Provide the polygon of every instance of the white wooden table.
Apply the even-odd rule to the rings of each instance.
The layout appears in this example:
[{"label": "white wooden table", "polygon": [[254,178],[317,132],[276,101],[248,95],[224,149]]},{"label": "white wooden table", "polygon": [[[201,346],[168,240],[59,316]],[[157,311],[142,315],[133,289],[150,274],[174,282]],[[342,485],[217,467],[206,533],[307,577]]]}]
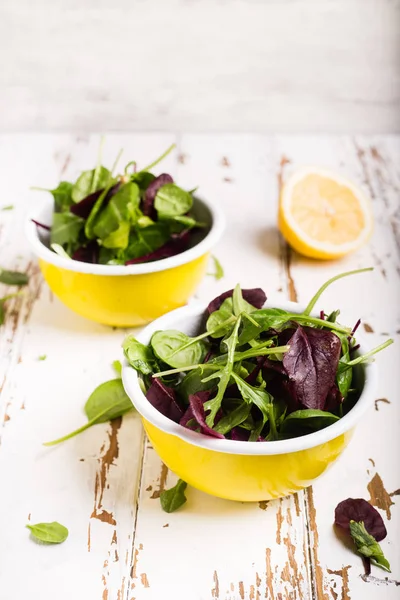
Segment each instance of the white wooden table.
[{"label": "white wooden table", "polygon": [[[320,284],[335,273],[374,264],[375,272],[339,282],[325,293],[322,307],[327,311],[341,307],[343,320],[351,324],[361,316],[370,345],[379,344],[389,333],[397,342],[378,358],[380,380],[377,401],[359,427],[345,455],[311,489],[277,501],[246,504],[223,501],[189,488],[185,508],[170,515],[162,512],[158,498],[161,489],[173,485],[177,478],[164,467],[143,435],[139,418],[133,414],[111,424],[99,425],[59,447],[45,448],[41,444],[83,424],[82,405],[96,385],[113,376],[111,361],[121,357],[120,346],[127,330],[115,330],[86,321],[65,308],[49,291],[23,238],[23,218],[30,205],[41,201],[40,194],[28,191],[30,185],[54,187],[60,178],[73,178],[81,168],[93,168],[99,137],[11,135],[0,137],[1,192],[0,206],[15,204],[15,210],[0,211],[0,265],[29,271],[31,278],[26,295],[9,303],[5,325],[0,330],[0,600],[165,600],[367,600],[400,598],[400,421],[400,341],[400,224],[399,193],[400,137],[287,137],[131,134],[107,136],[106,162],[111,164],[120,147],[125,148],[124,159],[147,163],[175,140],[179,151],[161,166],[188,189],[199,184],[202,193],[220,203],[226,213],[229,228],[215,253],[225,267],[225,276],[219,282],[208,276],[196,294],[204,301],[240,282],[243,287],[261,286],[272,296],[306,301]],[[289,169],[303,163],[319,164],[344,172],[358,182],[372,198],[376,225],[370,245],[340,262],[317,263],[292,254],[275,230],[279,184]],[[388,575],[376,568],[366,580],[361,559],[337,539],[332,526],[335,505],[348,496],[370,498],[387,522],[388,536],[382,544],[394,571]],[[70,529],[69,540],[60,546],[40,546],[30,539],[25,523],[58,520]]]}]

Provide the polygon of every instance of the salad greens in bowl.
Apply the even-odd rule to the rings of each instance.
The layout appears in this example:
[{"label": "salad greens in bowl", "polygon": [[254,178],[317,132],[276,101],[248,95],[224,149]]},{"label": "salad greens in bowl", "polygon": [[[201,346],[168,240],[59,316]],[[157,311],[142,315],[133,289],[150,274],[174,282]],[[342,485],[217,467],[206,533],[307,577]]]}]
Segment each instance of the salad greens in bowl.
[{"label": "salad greens in bowl", "polygon": [[220,238],[224,228],[223,217],[217,206],[198,196],[195,190],[186,191],[176,183],[168,173],[154,174],[153,169],[175,146],[171,146],[161,157],[143,169],[137,171],[135,162],[131,161],[119,176],[101,164],[100,156],[95,169],[82,172],[74,183],[63,181],[53,190],[47,190],[52,196],[47,203],[32,214],[27,223],[27,236],[36,255],[45,278],[53,291],[68,306],[85,317],[106,324],[120,326],[142,325],[175,308],[184,305],[193,293],[205,273],[210,252]]},{"label": "salad greens in bowl", "polygon": [[361,416],[373,400],[377,367],[371,363],[373,355],[390,344],[392,339],[372,350],[366,349],[355,334],[358,326],[350,327],[340,324],[338,311],[330,314],[313,312],[323,290],[334,280],[356,272],[339,275],[323,285],[305,308],[293,303],[268,303],[262,289],[241,290],[240,286],[221,295],[206,306],[189,306],[170,313],[148,326],[138,337],[128,336],[123,345],[125,357],[123,380],[127,393],[142,417],[147,434],[162,460],[186,482],[214,495],[239,500],[260,500],[283,496],[307,486],[327,468],[342,452]]}]

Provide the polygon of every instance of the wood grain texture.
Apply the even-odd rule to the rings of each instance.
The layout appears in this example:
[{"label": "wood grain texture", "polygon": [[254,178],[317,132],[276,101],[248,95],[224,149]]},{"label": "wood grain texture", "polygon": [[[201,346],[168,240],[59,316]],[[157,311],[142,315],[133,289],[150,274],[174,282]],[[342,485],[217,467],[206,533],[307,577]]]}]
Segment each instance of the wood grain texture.
[{"label": "wood grain texture", "polygon": [[[0,212],[0,263],[7,267],[29,268],[32,280],[24,297],[9,304],[6,323],[0,334],[0,600],[25,597],[27,582],[32,600],[51,600],[57,587],[57,599],[84,598],[88,600],[284,600],[370,600],[399,598],[400,565],[399,466],[399,384],[400,288],[398,230],[400,142],[399,137],[347,137],[211,135],[108,135],[105,161],[111,164],[120,147],[125,147],[123,162],[135,157],[144,165],[175,140],[179,149],[162,166],[190,189],[199,183],[201,192],[221,205],[228,220],[227,234],[214,251],[226,270],[220,282],[208,276],[195,296],[204,301],[239,282],[244,286],[263,286],[270,297],[290,298],[305,302],[322,282],[338,271],[370,265],[376,266],[374,274],[337,282],[322,298],[325,311],[341,307],[343,322],[351,323],[361,317],[366,324],[363,334],[369,345],[379,344],[389,333],[397,342],[382,356],[377,357],[381,375],[375,403],[355,433],[348,451],[311,489],[277,501],[243,504],[216,499],[190,488],[184,509],[169,515],[160,511],[159,494],[177,481],[144,438],[138,417],[130,415],[110,425],[99,425],[57,448],[44,448],[41,444],[83,423],[82,405],[96,385],[112,375],[111,362],[121,356],[120,344],[126,333],[87,322],[62,306],[44,284],[23,238],[23,219],[31,204],[42,200],[27,189],[34,184],[52,187],[62,173],[67,180],[92,164],[98,144],[98,136],[0,136],[0,159],[4,169],[2,205],[15,204],[15,210]],[[343,172],[359,183],[372,198],[376,227],[369,245],[341,262],[319,263],[301,258],[284,244],[276,229],[276,213],[280,183],[298,164],[317,163]],[[387,576],[374,567],[372,576],[364,578],[361,560],[336,537],[332,524],[334,507],[348,496],[367,498],[378,508],[388,525],[388,539],[381,543],[394,571]],[[27,521],[54,520],[64,523],[71,529],[68,542],[58,547],[37,546],[23,527]]]},{"label": "wood grain texture", "polygon": [[42,0],[38,2],[3,0],[0,9],[0,47],[6,58],[0,80],[0,130],[63,131],[168,130],[375,132],[400,132],[400,78],[399,74],[400,40],[399,30],[400,10],[399,0],[332,0],[321,2],[314,0],[168,0],[122,0],[112,4],[96,0]]}]

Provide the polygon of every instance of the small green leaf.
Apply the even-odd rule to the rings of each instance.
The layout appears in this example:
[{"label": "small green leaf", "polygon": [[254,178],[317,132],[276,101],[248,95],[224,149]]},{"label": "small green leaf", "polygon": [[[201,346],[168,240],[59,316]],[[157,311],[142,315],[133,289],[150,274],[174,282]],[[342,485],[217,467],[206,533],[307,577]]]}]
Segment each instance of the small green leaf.
[{"label": "small green leaf", "polygon": [[155,198],[154,205],[160,219],[166,219],[178,216],[183,215],[191,209],[193,201],[191,194],[190,194],[175,184],[169,183],[162,186],[158,191]]},{"label": "small green leaf", "polygon": [[84,225],[84,220],[80,217],[70,212],[65,212],[61,213],[53,213],[53,224],[51,229],[50,242],[52,244],[58,244],[63,247],[66,244],[74,244],[78,242],[79,237]]},{"label": "small green leaf", "polygon": [[[228,322],[230,317],[234,316],[233,309],[233,303],[232,296],[224,300],[221,305],[219,309],[211,313],[207,320],[206,327],[207,332],[215,331],[217,332],[209,336],[216,338],[221,338],[225,335],[232,331],[233,325],[229,324]],[[217,329],[222,323],[228,323],[224,329]]]},{"label": "small green leaf", "polygon": [[214,267],[214,272],[212,273],[208,273],[209,276],[213,276],[216,280],[221,280],[224,276],[224,270],[218,258],[213,255],[211,257],[212,261],[213,259]]},{"label": "small green leaf", "polygon": [[0,268],[0,282],[7,285],[11,285],[22,286],[28,284],[29,278],[27,274],[15,271],[11,271],[4,269]]},{"label": "small green leaf", "polygon": [[103,166],[100,166],[100,168],[86,171],[83,171],[72,188],[71,195],[73,202],[78,203],[92,193],[107,186],[112,176],[111,172]]},{"label": "small green leaf", "polygon": [[225,435],[235,427],[243,423],[249,416],[251,409],[251,404],[244,402],[238,406],[220,419],[216,425],[214,426],[214,430],[224,435]]},{"label": "small green leaf", "polygon": [[130,223],[126,221],[122,221],[119,225],[117,229],[111,233],[105,238],[101,242],[105,248],[114,249],[112,248],[125,250],[128,246],[129,242],[130,227]]},{"label": "small green leaf", "polygon": [[323,410],[315,409],[301,409],[290,414],[283,420],[280,430],[282,434],[290,434],[292,437],[301,435],[322,429],[334,423],[339,420],[338,416]]},{"label": "small green leaf", "polygon": [[72,197],[73,184],[65,181],[61,181],[56,188],[50,191],[53,196],[56,209],[61,212],[66,211],[74,204]]},{"label": "small green leaf", "polygon": [[160,501],[162,509],[167,513],[171,513],[179,509],[182,505],[186,503],[187,499],[184,492],[187,487],[187,483],[180,479],[179,479],[176,485],[171,489],[162,491],[160,495]]},{"label": "small green leaf", "polygon": [[[151,339],[151,345],[156,356],[169,365],[176,368],[183,367],[194,364],[201,363],[205,356],[208,348],[202,340],[197,340],[192,344],[193,339],[183,333],[176,330],[167,330],[165,331],[159,331],[154,333]],[[181,350],[184,345],[185,348]]]},{"label": "small green leaf", "polygon": [[390,565],[385,556],[379,544],[372,535],[369,534],[366,529],[363,522],[357,522],[350,520],[350,532],[356,547],[357,552],[363,556],[370,559],[373,564],[380,567],[389,572],[390,572]]},{"label": "small green leaf", "polygon": [[40,523],[32,525],[28,524],[26,526],[31,532],[34,537],[38,540],[45,543],[52,544],[58,544],[63,542],[67,539],[68,535],[68,529],[64,526],[57,522],[52,522],[50,523]]},{"label": "small green leaf", "polygon": [[87,401],[84,408],[88,421],[86,424],[74,431],[60,438],[53,441],[44,443],[45,446],[51,446],[67,440],[75,436],[96,424],[107,422],[117,418],[132,410],[133,406],[131,401],[125,391],[121,379],[117,378],[103,383],[96,388]]},{"label": "small green leaf", "polygon": [[136,228],[131,229],[129,245],[125,252],[125,261],[143,256],[156,250],[165,244],[170,237],[168,228],[165,223],[154,223],[154,225],[150,225],[144,228]]},{"label": "small green leaf", "polygon": [[39,355],[38,358],[39,361],[43,361],[47,359],[47,355],[43,354],[44,355]]},{"label": "small green leaf", "polygon": [[106,207],[99,212],[93,223],[92,227],[95,237],[104,240],[112,233],[116,231],[122,222],[132,222],[137,220],[137,210],[139,206],[140,198],[138,186],[134,183],[129,182],[121,187],[111,198]]},{"label": "small green leaf", "polygon": [[9,211],[14,209],[15,208],[14,205],[7,205],[3,207],[2,206],[0,210],[5,211]]},{"label": "small green leaf", "polygon": [[121,377],[122,369],[122,365],[120,361],[118,360],[116,360],[112,362],[112,366],[114,370],[119,377]]},{"label": "small green leaf", "polygon": [[151,348],[142,344],[135,339],[133,335],[128,335],[122,345],[124,353],[130,365],[136,370],[145,375],[153,373],[155,366],[155,359]]}]

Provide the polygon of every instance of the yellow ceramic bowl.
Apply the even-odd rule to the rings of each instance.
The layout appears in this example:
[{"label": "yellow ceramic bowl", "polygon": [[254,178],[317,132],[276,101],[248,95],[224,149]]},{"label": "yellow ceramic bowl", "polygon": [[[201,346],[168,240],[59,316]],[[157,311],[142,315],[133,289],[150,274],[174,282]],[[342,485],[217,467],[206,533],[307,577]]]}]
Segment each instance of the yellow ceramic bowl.
[{"label": "yellow ceramic bowl", "polygon": [[[209,437],[182,427],[165,417],[148,402],[140,387],[137,372],[125,361],[123,371],[124,386],[134,405],[142,417],[144,426],[150,441],[164,463],[181,478],[191,485],[205,492],[223,498],[242,501],[258,501],[282,497],[307,487],[333,463],[347,446],[354,428],[364,412],[373,402],[376,379],[376,366],[371,364],[361,368],[357,374],[362,391],[360,398],[352,410],[336,423],[320,431],[293,439],[269,442],[242,442]],[[144,329],[137,339],[147,344],[155,330],[178,329],[190,335],[198,333],[205,305],[190,305],[162,317]],[[301,312],[299,305],[295,303],[275,303],[267,302],[265,306],[272,306],[295,312]],[[364,353],[367,349],[363,347],[358,351]]]},{"label": "yellow ceramic bowl", "polygon": [[192,213],[198,220],[209,224],[209,229],[201,230],[192,237],[195,245],[180,254],[154,262],[127,266],[95,265],[64,258],[54,253],[48,246],[49,237],[47,232],[39,228],[32,222],[32,218],[41,223],[51,224],[54,203],[50,201],[28,219],[26,230],[27,236],[33,250],[39,259],[39,264],[45,279],[53,292],[64,304],[80,315],[103,324],[122,327],[143,325],[168,312],[185,304],[195,291],[205,273],[210,252],[222,235],[224,227],[224,218],[218,207],[200,198],[195,198]]}]

